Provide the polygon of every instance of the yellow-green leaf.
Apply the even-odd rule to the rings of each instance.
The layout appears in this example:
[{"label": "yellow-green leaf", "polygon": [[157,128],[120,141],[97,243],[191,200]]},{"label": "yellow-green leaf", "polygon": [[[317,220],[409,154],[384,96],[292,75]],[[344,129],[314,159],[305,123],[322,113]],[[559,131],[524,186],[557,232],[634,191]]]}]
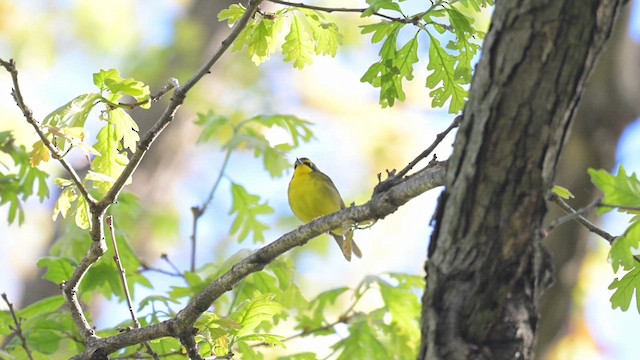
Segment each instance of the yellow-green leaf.
[{"label": "yellow-green leaf", "polygon": [[554,185],[552,189],[553,193],[566,200],[569,199],[574,198],[574,195],[566,188],[558,185]]},{"label": "yellow-green leaf", "polygon": [[33,144],[33,149],[29,155],[30,163],[32,166],[36,167],[42,162],[46,162],[50,160],[51,154],[48,148],[44,144],[40,139]]},{"label": "yellow-green leaf", "polygon": [[59,213],[65,219],[67,215],[72,206],[72,203],[77,200],[78,196],[75,192],[75,187],[66,187],[61,193],[55,205],[52,218],[55,221]]},{"label": "yellow-green leaf", "polygon": [[88,204],[83,197],[79,197],[77,201],[77,207],[75,219],[75,222],[78,227],[82,229],[88,229],[91,225],[91,217]]}]

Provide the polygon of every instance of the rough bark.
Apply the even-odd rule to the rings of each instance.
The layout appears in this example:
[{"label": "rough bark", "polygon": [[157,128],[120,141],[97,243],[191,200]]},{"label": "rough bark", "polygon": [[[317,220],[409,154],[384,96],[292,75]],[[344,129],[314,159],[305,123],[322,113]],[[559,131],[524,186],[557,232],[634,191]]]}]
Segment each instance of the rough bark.
[{"label": "rough bark", "polygon": [[538,298],[548,283],[549,268],[547,257],[540,244],[540,226],[546,213],[545,196],[552,184],[560,152],[567,136],[585,81],[606,41],[624,1],[504,0],[497,3],[490,30],[483,46],[483,55],[478,65],[462,125],[457,135],[447,174],[447,189],[441,198],[427,264],[427,285],[423,302],[423,336],[419,359],[532,359],[538,320]]}]

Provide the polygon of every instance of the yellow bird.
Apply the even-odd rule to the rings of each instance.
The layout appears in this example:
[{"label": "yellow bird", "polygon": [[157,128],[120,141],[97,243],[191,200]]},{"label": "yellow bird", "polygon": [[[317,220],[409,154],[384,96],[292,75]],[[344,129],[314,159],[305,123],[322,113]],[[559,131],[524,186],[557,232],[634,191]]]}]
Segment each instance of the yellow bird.
[{"label": "yellow bird", "polygon": [[[288,199],[290,207],[295,216],[303,222],[307,223],[319,217],[330,214],[345,208],[345,205],[336,187],[330,178],[319,170],[308,158],[298,158],[294,164],[294,173],[288,187]],[[349,221],[342,224],[341,228],[332,230],[328,233],[335,239],[345,258],[350,261],[353,252],[359,259],[362,255],[360,250],[353,240],[353,233]]]}]

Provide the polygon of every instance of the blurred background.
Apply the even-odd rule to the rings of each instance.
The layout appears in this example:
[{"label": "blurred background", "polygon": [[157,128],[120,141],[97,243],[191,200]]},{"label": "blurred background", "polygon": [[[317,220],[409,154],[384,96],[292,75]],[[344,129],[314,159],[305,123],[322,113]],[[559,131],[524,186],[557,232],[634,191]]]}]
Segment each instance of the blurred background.
[{"label": "blurred background", "polygon": [[[379,109],[377,91],[358,79],[377,58],[378,47],[369,45],[370,36],[360,36],[358,25],[373,22],[351,14],[332,14],[345,38],[336,58],[318,57],[302,71],[294,70],[276,51],[271,60],[257,68],[243,53],[227,53],[190,95],[175,120],[161,136],[135,174],[133,184],[125,189],[139,197],[144,213],[130,239],[141,259],[152,266],[167,267],[160,255],[165,254],[181,270],[189,269],[192,216],[190,208],[204,202],[223,162],[224,152],[216,144],[196,145],[200,130],[194,123],[198,113],[214,112],[225,115],[292,114],[312,122],[315,138],[293,154],[311,158],[321,170],[331,176],[348,204],[368,201],[379,172],[402,168],[433,141],[454,119],[445,111],[433,109],[425,87],[427,44],[424,38],[413,82],[404,84],[408,99],[390,109]],[[101,69],[118,68],[124,77],[133,77],[150,85],[154,94],[173,76],[183,82],[194,73],[229,31],[227,24],[217,22],[217,13],[235,1],[186,0],[90,1],[0,0],[0,56],[17,60],[23,94],[38,120],[81,93],[94,92],[91,75]],[[607,261],[608,244],[573,224],[562,225],[545,241],[553,255],[557,282],[544,298],[537,357],[547,359],[637,359],[634,327],[640,319],[633,306],[627,313],[610,309],[608,284],[615,278]],[[630,173],[640,169],[640,126],[634,122],[640,113],[639,51],[640,23],[637,1],[632,1],[619,21],[618,26],[588,85],[559,169],[556,183],[570,189],[576,196],[571,205],[579,208],[598,196],[586,175],[587,167],[614,169],[622,162]],[[293,252],[302,288],[310,296],[338,286],[355,286],[367,275],[392,271],[422,275],[430,231],[429,223],[440,188],[415,199],[370,229],[355,233],[364,256],[348,264],[326,235]],[[212,206],[199,222],[198,265],[224,260],[235,252],[261,246],[247,241],[241,244],[228,235],[231,224],[230,180],[241,184],[276,208],[276,213],[263,219],[272,227],[266,234],[268,242],[299,225],[288,209],[286,190],[291,173],[273,180],[250,152],[232,154],[230,165]],[[20,308],[59,291],[55,285],[42,280],[36,264],[62,232],[60,221],[51,222],[52,207],[57,197],[56,189],[43,205],[35,200],[26,203],[26,223],[21,227],[7,224],[7,207],[0,207],[0,280],[0,289]],[[28,147],[37,139],[9,95],[12,85],[8,73],[0,71],[0,131],[13,130],[19,142]],[[92,307],[98,326],[112,326],[126,316],[126,305],[104,301]],[[167,99],[163,103],[131,113],[144,133],[159,116]],[[627,219],[612,215],[599,220],[601,225],[613,235],[623,232]],[[152,275],[157,294],[180,280]],[[313,1],[325,6],[366,7],[365,1]],[[449,135],[435,152],[441,161],[449,156],[453,135]],[[64,175],[56,163],[45,164],[53,178]],[[101,316],[107,308],[124,312],[120,319]],[[70,159],[79,170],[89,165],[83,156]],[[481,27],[488,27],[489,11],[477,18]],[[278,142],[283,133],[266,133],[270,141]],[[550,219],[561,215],[551,206]],[[140,289],[138,296],[148,296],[149,289]]]}]

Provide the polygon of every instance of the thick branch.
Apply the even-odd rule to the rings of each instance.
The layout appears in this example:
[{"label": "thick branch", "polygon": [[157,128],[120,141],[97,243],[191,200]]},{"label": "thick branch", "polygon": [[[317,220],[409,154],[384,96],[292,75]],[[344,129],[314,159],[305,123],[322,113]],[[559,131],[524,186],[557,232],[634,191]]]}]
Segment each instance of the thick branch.
[{"label": "thick branch", "polygon": [[348,220],[358,222],[382,219],[391,214],[408,201],[427,191],[443,185],[447,162],[433,163],[385,191],[374,194],[370,201],[360,206],[353,206],[330,215],[315,220],[292,231],[263,247],[236,264],[189,303],[175,318],[159,324],[137,329],[108,338],[97,340],[82,353],[72,359],[91,359],[92,353],[109,354],[122,348],[143,342],[169,336],[185,339],[192,335],[193,325],[202,313],[206,311],[220,296],[229,291],[243,279],[252,273],[259,271],[279,256],[295,247],[304,245],[310,240],[338,226]]}]

